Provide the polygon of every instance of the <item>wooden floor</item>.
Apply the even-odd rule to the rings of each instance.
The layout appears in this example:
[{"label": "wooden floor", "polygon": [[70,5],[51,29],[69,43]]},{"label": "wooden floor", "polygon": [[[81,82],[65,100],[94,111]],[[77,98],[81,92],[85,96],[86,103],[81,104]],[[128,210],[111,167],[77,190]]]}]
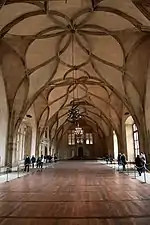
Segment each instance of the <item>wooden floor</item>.
[{"label": "wooden floor", "polygon": [[92,162],[79,162],[63,162],[57,165],[55,169],[48,169],[41,173],[41,172],[18,179],[11,182],[0,185],[0,225],[103,225],[150,225],[150,186],[142,183],[127,176],[122,174],[114,173],[113,170],[103,165]]}]

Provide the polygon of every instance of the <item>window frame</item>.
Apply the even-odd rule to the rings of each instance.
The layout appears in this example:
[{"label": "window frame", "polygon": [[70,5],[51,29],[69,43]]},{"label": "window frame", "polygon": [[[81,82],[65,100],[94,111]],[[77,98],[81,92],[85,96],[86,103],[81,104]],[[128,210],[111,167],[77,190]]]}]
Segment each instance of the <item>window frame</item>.
[{"label": "window frame", "polygon": [[140,154],[140,147],[139,134],[138,129],[135,123],[132,125],[133,136],[133,140],[134,150],[135,157]]},{"label": "window frame", "polygon": [[85,134],[85,144],[88,145],[93,145],[93,143],[94,145],[93,134],[89,132]]},{"label": "window frame", "polygon": [[67,139],[69,147],[70,146],[71,146],[76,144],[75,135],[74,131],[72,130],[71,129],[68,133]]}]

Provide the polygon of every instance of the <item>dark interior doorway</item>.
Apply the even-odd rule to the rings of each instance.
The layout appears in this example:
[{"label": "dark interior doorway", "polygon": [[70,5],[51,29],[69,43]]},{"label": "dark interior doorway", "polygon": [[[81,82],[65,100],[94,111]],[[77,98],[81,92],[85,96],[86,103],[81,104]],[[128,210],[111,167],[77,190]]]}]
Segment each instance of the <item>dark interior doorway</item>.
[{"label": "dark interior doorway", "polygon": [[80,147],[78,149],[78,156],[82,158],[83,156],[83,149],[84,148]]},{"label": "dark interior doorway", "polygon": [[46,157],[48,153],[47,146],[45,146],[45,155]]}]

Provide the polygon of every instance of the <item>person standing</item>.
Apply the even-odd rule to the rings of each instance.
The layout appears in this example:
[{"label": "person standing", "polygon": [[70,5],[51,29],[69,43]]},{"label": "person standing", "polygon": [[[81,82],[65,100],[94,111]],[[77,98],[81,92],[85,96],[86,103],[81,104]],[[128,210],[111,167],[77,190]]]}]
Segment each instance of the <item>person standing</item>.
[{"label": "person standing", "polygon": [[122,154],[121,157],[121,162],[123,167],[123,171],[127,170],[126,169],[126,167],[127,161],[126,163],[126,158],[125,154]]},{"label": "person standing", "polygon": [[37,162],[37,168],[40,168],[41,164],[41,157],[38,156],[37,160],[36,164]]},{"label": "person standing", "polygon": [[108,164],[109,158],[108,153],[105,158],[107,164]]},{"label": "person standing", "polygon": [[25,165],[24,172],[27,172],[25,171],[29,172],[30,162],[31,164],[30,157],[27,155],[25,159],[25,164],[24,162]]},{"label": "person standing", "polygon": [[42,171],[43,168],[44,160],[44,156],[42,154],[41,156],[41,164],[40,165]]},{"label": "person standing", "polygon": [[118,165],[121,165],[121,153],[119,153],[118,155],[117,162],[118,160]]},{"label": "person standing", "polygon": [[57,155],[55,153],[54,157],[54,161],[56,164],[57,160]]},{"label": "person standing", "polygon": [[137,168],[137,170],[139,174],[140,177],[142,173],[144,168],[144,162],[140,156],[138,154],[137,157],[135,159],[135,164]]},{"label": "person standing", "polygon": [[34,167],[34,165],[36,161],[36,157],[35,159],[34,154],[31,159],[32,167],[33,169]]}]

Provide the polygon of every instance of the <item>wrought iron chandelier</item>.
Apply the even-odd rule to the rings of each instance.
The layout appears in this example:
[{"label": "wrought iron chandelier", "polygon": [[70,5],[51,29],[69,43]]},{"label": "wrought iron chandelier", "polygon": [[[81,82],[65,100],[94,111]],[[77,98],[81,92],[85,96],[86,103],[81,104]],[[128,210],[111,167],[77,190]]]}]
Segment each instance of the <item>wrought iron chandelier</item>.
[{"label": "wrought iron chandelier", "polygon": [[[68,120],[69,122],[77,124],[81,118],[82,117],[81,114],[79,106],[78,89],[78,85],[76,83],[76,72],[75,57],[74,40],[75,40],[74,33],[72,33],[72,79],[73,81],[72,88],[73,86],[72,91],[73,95],[72,98],[73,99],[71,103],[70,102],[71,107],[68,112]],[[75,89],[77,89],[77,95],[75,98]]]},{"label": "wrought iron chandelier", "polygon": [[81,118],[81,116],[79,108],[77,104],[73,104],[71,108],[68,112],[68,121],[72,123],[77,123]]},{"label": "wrought iron chandelier", "polygon": [[76,136],[80,136],[83,135],[83,127],[82,129],[79,125],[79,122],[76,128],[75,127],[75,132]]},{"label": "wrought iron chandelier", "polygon": [[84,141],[84,134],[83,127],[82,129],[79,125],[79,123],[78,123],[76,128],[75,129],[74,133],[75,133],[77,143],[80,144],[81,142],[81,145]]}]

